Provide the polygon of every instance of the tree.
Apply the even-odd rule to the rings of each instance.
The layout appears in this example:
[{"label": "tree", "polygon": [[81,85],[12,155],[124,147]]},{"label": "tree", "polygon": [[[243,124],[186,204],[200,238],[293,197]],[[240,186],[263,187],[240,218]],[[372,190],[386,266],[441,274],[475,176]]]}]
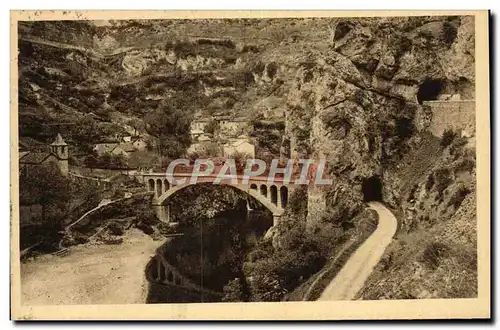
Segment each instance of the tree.
[{"label": "tree", "polygon": [[222,301],[229,302],[242,302],[246,301],[246,296],[245,298],[244,290],[241,279],[239,278],[235,278],[227,283],[224,287],[223,290],[224,295],[222,299]]},{"label": "tree", "polygon": [[96,121],[90,116],[86,116],[77,120],[76,124],[71,126],[70,130],[70,137],[81,150],[89,152],[92,150],[94,144],[98,142],[102,139],[102,135],[100,134],[100,130]]},{"label": "tree", "polygon": [[67,204],[70,198],[69,185],[69,180],[63,176],[58,168],[55,164],[50,163],[46,165],[28,167],[20,173],[20,204],[29,205],[40,204],[42,208],[42,223],[49,222],[57,225],[63,219],[59,218],[47,218],[46,214],[49,207],[52,208],[53,214],[61,214],[65,212]]},{"label": "tree", "polygon": [[166,156],[172,159],[179,158],[191,144],[190,131],[190,126],[192,118],[190,101],[182,98],[181,96],[177,96],[167,101],[162,101],[153,112],[146,116],[145,121],[145,129],[151,135],[157,138],[157,152],[162,156]]},{"label": "tree", "polygon": [[84,159],[84,165],[89,168],[94,168],[98,167],[99,163],[99,158],[98,154],[94,151],[91,152],[93,153],[88,154]]},{"label": "tree", "polygon": [[213,119],[205,126],[204,131],[205,133],[214,134],[219,128],[218,122],[215,120]]}]

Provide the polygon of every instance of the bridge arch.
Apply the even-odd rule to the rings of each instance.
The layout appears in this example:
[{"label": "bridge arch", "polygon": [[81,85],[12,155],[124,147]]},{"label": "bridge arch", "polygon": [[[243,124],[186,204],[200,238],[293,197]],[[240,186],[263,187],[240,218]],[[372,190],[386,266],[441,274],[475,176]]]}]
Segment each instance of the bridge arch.
[{"label": "bridge arch", "polygon": [[259,189],[258,188],[256,184],[251,184],[250,189],[255,190]]},{"label": "bridge arch", "polygon": [[148,190],[150,191],[154,191],[155,189],[155,180],[153,179],[149,179],[148,182]]},{"label": "bridge arch", "polygon": [[[254,198],[262,204],[274,215],[280,216],[284,211],[277,203],[272,203],[268,196],[268,187],[264,184],[260,185],[260,190],[253,189],[247,185],[243,186],[232,184],[226,183],[222,183],[219,185],[229,186],[241,191]],[[199,183],[192,184],[188,182],[188,183],[182,185],[174,186],[169,189],[161,195],[157,195],[154,201],[154,205],[165,205],[170,197],[187,187],[195,185],[204,184],[208,184],[210,183],[197,182]],[[276,190],[276,194],[278,193],[278,189],[275,185]]]},{"label": "bridge arch", "polygon": [[263,184],[260,187],[260,191],[261,195],[265,196],[266,198],[267,196],[267,186]]},{"label": "bridge arch", "polygon": [[281,205],[281,207],[284,208],[287,206],[288,200],[288,188],[285,186],[281,186],[280,189],[280,195],[281,201],[280,199]]},{"label": "bridge arch", "polygon": [[278,190],[276,186],[274,185],[273,184],[270,188],[270,193],[271,203],[274,203],[272,204],[277,205],[278,201]]},{"label": "bridge arch", "polygon": [[163,195],[161,194],[163,193],[162,186],[162,181],[161,179],[157,179],[156,184],[156,192],[157,196]]}]

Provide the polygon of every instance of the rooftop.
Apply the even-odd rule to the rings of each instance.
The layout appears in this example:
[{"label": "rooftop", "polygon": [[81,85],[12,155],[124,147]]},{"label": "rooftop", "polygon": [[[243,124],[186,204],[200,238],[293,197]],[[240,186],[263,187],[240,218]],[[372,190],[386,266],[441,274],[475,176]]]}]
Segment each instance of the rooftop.
[{"label": "rooftop", "polygon": [[29,152],[21,154],[20,153],[20,157],[19,162],[22,164],[40,164],[53,154],[49,152]]}]

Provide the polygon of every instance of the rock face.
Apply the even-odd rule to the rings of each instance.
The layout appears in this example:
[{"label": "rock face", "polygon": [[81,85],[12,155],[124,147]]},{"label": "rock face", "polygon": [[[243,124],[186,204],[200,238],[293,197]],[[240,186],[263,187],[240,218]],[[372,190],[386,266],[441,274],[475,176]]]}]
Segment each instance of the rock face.
[{"label": "rock face", "polygon": [[[323,227],[325,216],[338,223],[360,210],[364,199],[379,198],[397,210],[401,237],[393,243],[360,296],[364,299],[442,297],[474,297],[477,293],[476,267],[474,263],[476,250],[475,170],[474,121],[475,114],[474,91],[474,19],[469,17],[412,17],[414,18],[355,19],[341,20],[336,23],[330,47],[324,50],[306,49],[302,55],[297,55],[293,81],[287,94],[287,135],[292,144],[292,156],[299,158],[326,159],[333,185],[309,188],[307,228]],[[458,280],[467,284],[467,288],[446,284]],[[453,264],[460,274],[448,277]],[[406,274],[419,273],[409,282]]]},{"label": "rock face", "polygon": [[[362,183],[366,179],[377,175],[384,182],[401,159],[418,140],[421,133],[427,130],[432,121],[432,110],[422,106],[423,102],[437,99],[444,95],[460,94],[463,99],[474,99],[474,23],[472,17],[412,17],[404,18],[347,19],[337,21],[329,49],[322,52],[311,50],[297,58],[295,78],[287,96],[287,131],[292,141],[296,141],[292,154],[297,157],[306,156],[317,159],[325,158],[329,166],[330,174],[334,179],[334,186],[326,189],[335,191],[349,189],[353,198],[353,207],[358,207],[363,198]],[[389,183],[383,190],[392,190]],[[466,111],[473,114],[474,108]],[[332,203],[327,199],[326,204]]]}]

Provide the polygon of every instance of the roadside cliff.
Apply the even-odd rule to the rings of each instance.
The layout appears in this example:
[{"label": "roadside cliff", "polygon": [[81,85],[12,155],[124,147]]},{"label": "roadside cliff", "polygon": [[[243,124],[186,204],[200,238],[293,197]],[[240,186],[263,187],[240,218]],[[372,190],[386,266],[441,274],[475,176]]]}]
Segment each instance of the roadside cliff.
[{"label": "roadside cliff", "polygon": [[[313,187],[308,188],[308,210],[305,228],[314,233],[351,218],[363,208],[363,200],[382,200],[398,213],[399,231],[396,240],[388,249],[386,259],[369,280],[361,298],[378,299],[385,298],[474,296],[477,292],[475,275],[477,271],[475,263],[476,225],[475,203],[474,42],[474,19],[470,17],[409,17],[403,18],[345,19],[336,21],[327,50],[307,49],[296,57],[295,75],[287,95],[287,131],[293,158],[327,159],[329,176],[333,179],[333,186]],[[408,284],[408,274],[418,273],[415,283]],[[446,274],[454,264],[459,272],[451,277]],[[403,248],[409,250],[412,254],[402,253]],[[426,275],[435,281],[424,280]],[[469,284],[461,284],[459,289],[457,281]]]}]

